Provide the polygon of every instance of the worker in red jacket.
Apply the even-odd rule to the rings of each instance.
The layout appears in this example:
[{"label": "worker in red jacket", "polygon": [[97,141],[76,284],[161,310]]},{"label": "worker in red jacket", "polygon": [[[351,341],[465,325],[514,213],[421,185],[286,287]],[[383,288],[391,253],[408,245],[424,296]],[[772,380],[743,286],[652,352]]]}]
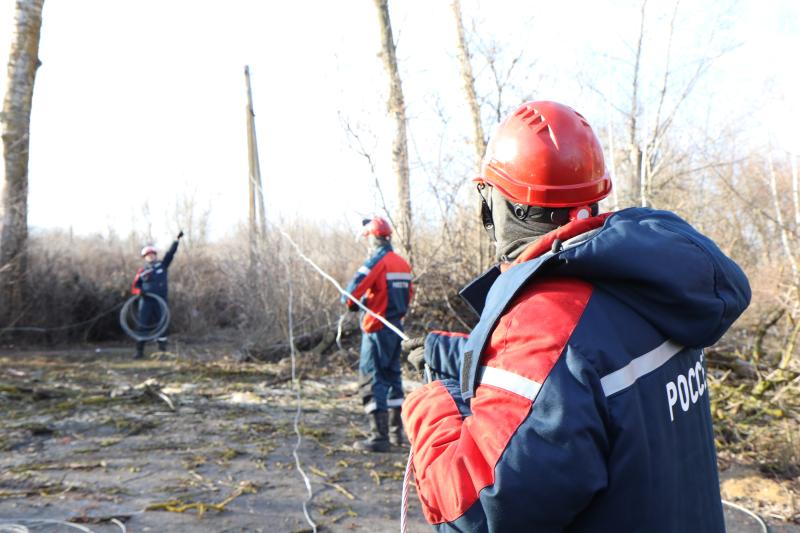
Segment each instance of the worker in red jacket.
[{"label": "worker in red jacket", "polygon": [[461,291],[481,319],[468,336],[434,332],[426,336],[424,348],[413,352],[408,360],[425,367],[434,380],[408,395],[402,417],[412,447],[415,481],[425,517],[438,531],[635,532],[724,532],[704,348],[716,342],[747,307],[751,291],[743,271],[710,240],[673,213],[639,207],[598,215],[598,203],[612,190],[599,142],[587,120],[572,108],[554,102],[541,101],[522,104],[500,124],[487,149],[477,187],[481,196],[483,224],[496,246],[497,265]]},{"label": "worker in red jacket", "polygon": [[[370,418],[370,435],[368,439],[354,443],[356,448],[374,452],[388,452],[391,444],[402,445],[402,430],[401,411],[404,395],[402,388],[400,355],[401,351],[401,338],[379,320],[364,312],[361,322],[362,336],[359,370],[359,389],[365,411]],[[387,221],[379,217],[363,220],[362,237],[367,237],[371,250],[370,256],[354,275],[346,290],[374,313],[383,317],[402,332],[402,322],[413,294],[411,266],[402,257],[394,252],[390,243],[392,231]],[[342,301],[353,311],[358,311],[358,306],[351,300],[343,296]]]}]

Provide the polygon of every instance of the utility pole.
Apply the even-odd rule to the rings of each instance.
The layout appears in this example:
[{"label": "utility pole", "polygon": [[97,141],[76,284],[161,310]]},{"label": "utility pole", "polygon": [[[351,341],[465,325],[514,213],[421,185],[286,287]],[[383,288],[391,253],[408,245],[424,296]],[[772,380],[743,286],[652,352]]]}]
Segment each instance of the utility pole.
[{"label": "utility pole", "polygon": [[259,159],[256,133],[249,66],[245,66],[244,72],[246,84],[247,98],[246,118],[247,122],[248,161],[249,173],[248,179],[249,201],[249,216],[248,233],[250,248],[250,265],[253,269],[256,264],[256,251],[261,241],[266,236],[266,218]]}]

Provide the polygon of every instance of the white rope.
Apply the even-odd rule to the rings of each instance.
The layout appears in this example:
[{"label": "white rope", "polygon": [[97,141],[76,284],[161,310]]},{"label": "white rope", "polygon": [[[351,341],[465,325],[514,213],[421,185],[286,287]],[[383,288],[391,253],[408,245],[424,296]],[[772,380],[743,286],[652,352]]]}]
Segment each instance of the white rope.
[{"label": "white rope", "polygon": [[308,504],[313,497],[313,492],[310,480],[302,468],[298,452],[300,446],[302,442],[302,438],[299,427],[299,422],[302,412],[302,402],[300,384],[296,374],[296,353],[293,334],[293,286],[291,280],[291,274],[287,261],[286,265],[289,295],[288,302],[288,318],[289,340],[291,359],[291,377],[293,386],[296,392],[296,403],[297,407],[294,419],[294,431],[297,437],[292,453],[295,460],[296,468],[300,474],[305,484],[308,494],[302,505],[304,517],[314,533],[317,533],[317,527],[310,515],[308,509]]},{"label": "white rope", "polygon": [[407,463],[404,474],[402,491],[400,515],[400,529],[401,533],[407,533],[408,529],[407,517],[408,513],[408,505],[412,471],[412,465],[413,453],[410,448]]},{"label": "white rope", "polygon": [[272,224],[285,239],[292,245],[299,256],[310,265],[322,276],[333,284],[340,294],[342,294],[354,303],[362,310],[379,321],[388,328],[397,334],[402,340],[409,340],[409,337],[405,335],[402,331],[384,317],[376,313],[369,309],[350,293],[345,290],[335,279],[319,267],[315,262],[305,255],[289,234],[277,225]]},{"label": "white rope", "polygon": [[39,518],[25,519],[15,518],[17,519],[0,519],[0,532],[9,533],[29,533],[29,528],[22,524],[27,524],[30,526],[34,526],[38,524],[57,525],[65,526],[71,528],[87,533],[94,533],[94,531],[82,525],[65,521]]},{"label": "white rope", "polygon": [[0,533],[30,533],[29,529],[23,525],[17,524],[0,524]]},{"label": "white rope", "polygon": [[340,317],[338,321],[337,329],[337,333],[335,341],[339,350],[344,351],[343,345],[341,344],[341,340],[343,333],[343,325],[347,318],[347,311],[345,311]]},{"label": "white rope", "polygon": [[758,515],[742,506],[733,503],[722,499],[722,504],[742,512],[751,517],[758,523],[764,533],[769,533],[769,528],[763,519]]}]

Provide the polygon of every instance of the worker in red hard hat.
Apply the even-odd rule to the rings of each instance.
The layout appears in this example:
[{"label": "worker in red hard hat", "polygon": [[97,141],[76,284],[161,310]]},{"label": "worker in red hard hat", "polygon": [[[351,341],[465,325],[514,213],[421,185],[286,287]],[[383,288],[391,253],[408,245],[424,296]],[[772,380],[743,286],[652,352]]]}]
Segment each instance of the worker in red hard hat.
[{"label": "worker in red hard hat", "polygon": [[[370,423],[370,436],[365,440],[354,443],[357,449],[374,452],[385,452],[390,450],[390,444],[403,445],[401,411],[404,396],[401,377],[400,346],[401,339],[396,333],[370,314],[364,312],[361,320],[362,338],[359,369],[359,388],[363,406]],[[404,318],[413,294],[411,267],[406,260],[393,251],[390,240],[392,231],[387,221],[380,217],[362,220],[362,237],[367,238],[370,248],[370,255],[354,275],[345,290],[374,313],[383,317],[396,328],[402,331]],[[342,301],[352,311],[358,311],[359,307],[350,299],[343,296]]]},{"label": "worker in red hard hat", "polygon": [[[131,286],[131,293],[135,295],[144,294],[154,294],[167,301],[168,297],[168,270],[177,251],[180,239],[184,236],[181,230],[161,261],[158,258],[158,253],[156,248],[150,245],[143,247],[140,254],[145,264],[138,269]],[[161,318],[161,309],[153,298],[143,298],[139,304],[138,315],[139,324],[146,329],[158,323]],[[146,341],[136,341],[136,347],[135,358],[143,358]],[[159,351],[166,351],[168,339],[166,331],[157,341]]]},{"label": "worker in red hard hat", "polygon": [[433,380],[407,397],[402,417],[412,448],[417,489],[426,519],[440,531],[636,531],[659,532],[684,531],[724,532],[724,526],[703,349],[717,341],[749,304],[750,288],[743,271],[710,240],[673,213],[639,208],[598,215],[598,204],[612,189],[599,142],[586,119],[570,107],[550,101],[526,102],[503,121],[488,146],[477,186],[482,206],[482,221],[495,245],[499,264],[461,291],[481,319],[469,335],[433,332],[408,357],[419,368],[426,366]]}]

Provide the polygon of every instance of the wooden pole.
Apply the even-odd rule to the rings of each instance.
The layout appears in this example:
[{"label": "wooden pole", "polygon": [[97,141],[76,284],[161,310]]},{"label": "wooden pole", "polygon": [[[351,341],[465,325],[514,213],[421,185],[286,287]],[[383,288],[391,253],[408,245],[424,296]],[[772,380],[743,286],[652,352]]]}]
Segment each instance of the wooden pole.
[{"label": "wooden pole", "polygon": [[245,66],[244,72],[245,76],[247,95],[246,120],[248,152],[248,184],[249,198],[248,235],[250,251],[250,264],[252,269],[255,265],[256,233],[256,227],[255,174],[254,155],[256,148],[254,134],[254,115],[252,103],[252,96],[250,80],[249,66]]},{"label": "wooden pole", "polygon": [[255,253],[261,241],[266,236],[266,218],[257,141],[254,117],[255,117],[252,94],[249,66],[245,66],[244,70],[247,94],[247,106],[246,110],[248,155],[248,167],[249,172],[248,179],[249,205],[248,232],[251,250],[250,254],[252,266],[255,262]]}]

